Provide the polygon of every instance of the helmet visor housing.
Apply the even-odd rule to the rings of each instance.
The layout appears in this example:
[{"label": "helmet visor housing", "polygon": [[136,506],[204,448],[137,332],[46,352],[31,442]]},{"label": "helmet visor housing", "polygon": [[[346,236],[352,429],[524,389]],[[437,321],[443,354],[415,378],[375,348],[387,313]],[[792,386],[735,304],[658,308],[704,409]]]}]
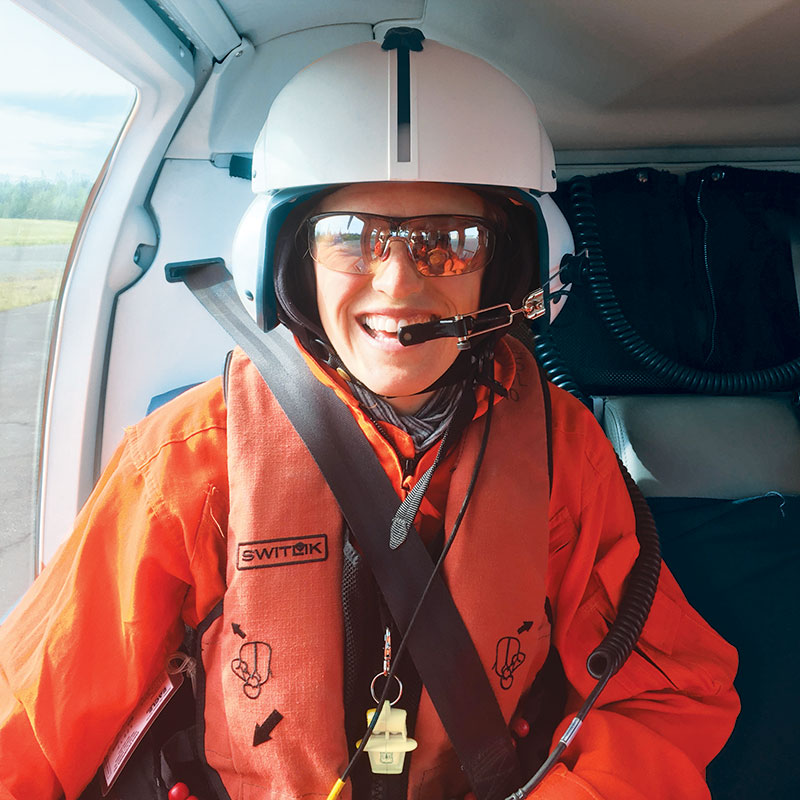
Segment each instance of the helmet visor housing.
[{"label": "helmet visor housing", "polygon": [[489,221],[479,217],[456,215],[430,215],[404,219],[353,212],[333,212],[311,216],[305,224],[309,255],[317,264],[332,271],[354,274],[373,274],[388,257],[391,243],[398,242],[406,246],[418,272],[424,277],[446,277],[466,274],[482,270],[490,262],[494,249],[495,233]]}]

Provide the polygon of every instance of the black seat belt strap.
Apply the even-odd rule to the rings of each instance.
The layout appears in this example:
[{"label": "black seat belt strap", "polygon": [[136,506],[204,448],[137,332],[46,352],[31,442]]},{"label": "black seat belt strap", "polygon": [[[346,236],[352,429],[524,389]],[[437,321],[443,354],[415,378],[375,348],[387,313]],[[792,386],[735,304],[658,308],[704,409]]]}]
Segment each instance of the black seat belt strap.
[{"label": "black seat belt strap", "polygon": [[[348,408],[311,374],[290,336],[281,326],[266,335],[258,329],[239,301],[231,278],[220,258],[208,261],[166,265],[168,281],[182,281],[248,355],[318,465],[380,587],[397,625],[404,634],[416,605],[433,570],[432,560],[413,525],[404,543],[395,550],[389,548],[389,530],[400,501],[367,439],[363,436]],[[478,800],[501,800],[523,783],[512,739],[471,638],[441,575],[436,575],[407,643],[415,664]],[[369,485],[369,503],[365,502],[364,485]],[[469,702],[465,702],[465,688],[469,694]]]}]

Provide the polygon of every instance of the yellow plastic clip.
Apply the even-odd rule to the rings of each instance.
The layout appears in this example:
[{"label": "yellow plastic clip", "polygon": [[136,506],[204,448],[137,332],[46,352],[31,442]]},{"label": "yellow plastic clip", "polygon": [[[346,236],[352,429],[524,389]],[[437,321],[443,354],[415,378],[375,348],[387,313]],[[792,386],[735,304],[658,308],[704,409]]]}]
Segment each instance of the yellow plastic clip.
[{"label": "yellow plastic clip", "polygon": [[[375,774],[399,774],[403,771],[405,753],[414,750],[418,745],[417,741],[407,736],[406,711],[401,709],[392,708],[389,701],[384,701],[378,720],[372,734],[365,747],[370,759],[371,770]],[[367,724],[370,725],[376,708],[367,710]],[[361,744],[358,740],[356,747]]]}]

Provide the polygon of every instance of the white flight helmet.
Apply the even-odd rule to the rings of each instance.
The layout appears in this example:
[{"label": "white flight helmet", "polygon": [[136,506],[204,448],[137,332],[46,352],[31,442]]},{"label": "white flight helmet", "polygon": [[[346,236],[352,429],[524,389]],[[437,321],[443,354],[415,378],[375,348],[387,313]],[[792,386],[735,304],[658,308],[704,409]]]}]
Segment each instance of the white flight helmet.
[{"label": "white flight helmet", "polygon": [[[551,292],[563,288],[557,274],[563,256],[575,249],[568,224],[548,193],[557,187],[553,148],[531,100],[517,84],[482,59],[429,40],[413,29],[392,29],[382,44],[369,42],[349,46],[322,57],[294,76],[276,97],[253,151],[252,187],[257,196],[242,219],[235,237],[231,270],[242,303],[263,331],[274,327],[278,320],[274,282],[276,247],[282,226],[292,211],[323,191],[354,182],[401,181],[430,181],[466,185],[474,189],[503,187],[510,202],[530,208],[536,213],[539,268]],[[550,317],[564,303],[555,303]]]}]

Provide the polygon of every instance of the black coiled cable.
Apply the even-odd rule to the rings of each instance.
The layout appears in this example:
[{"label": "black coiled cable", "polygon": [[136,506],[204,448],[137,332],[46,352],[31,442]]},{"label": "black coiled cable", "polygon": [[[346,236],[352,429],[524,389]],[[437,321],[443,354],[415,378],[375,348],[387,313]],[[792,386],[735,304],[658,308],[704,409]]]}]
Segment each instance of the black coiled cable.
[{"label": "black coiled cable", "polygon": [[640,551],[630,573],[628,583],[618,611],[617,617],[603,641],[587,658],[587,669],[593,678],[600,679],[608,672],[611,676],[618,670],[629,656],[639,637],[648,615],[657,587],[661,566],[661,554],[658,534],[648,503],[622,462],[617,459],[630,496],[636,520],[636,533],[640,546]]},{"label": "black coiled cable", "polygon": [[713,372],[678,363],[646,342],[632,326],[621,309],[610,280],[600,241],[600,231],[594,204],[590,180],[584,176],[577,176],[569,183],[569,195],[571,219],[577,250],[586,250],[588,258],[587,280],[590,292],[600,315],[608,329],[630,355],[645,369],[668,381],[677,388],[708,394],[749,394],[775,391],[793,386],[800,380],[800,357],[780,365],[746,372]]},{"label": "black coiled cable", "polygon": [[658,583],[661,566],[660,546],[657,531],[648,504],[623,464],[618,462],[631,499],[636,521],[636,533],[640,546],[640,551],[629,575],[628,582],[615,620],[600,645],[592,651],[587,660],[587,671],[596,679],[597,683],[546,760],[526,784],[505,800],[524,800],[542,781],[574,738],[587,715],[610,679],[623,665],[632,651],[640,635],[649,613]]},{"label": "black coiled cable", "polygon": [[534,351],[536,359],[546,374],[550,382],[573,395],[586,406],[591,408],[591,401],[575,381],[570,371],[566,365],[557,347],[550,329],[546,329],[536,335]]}]

